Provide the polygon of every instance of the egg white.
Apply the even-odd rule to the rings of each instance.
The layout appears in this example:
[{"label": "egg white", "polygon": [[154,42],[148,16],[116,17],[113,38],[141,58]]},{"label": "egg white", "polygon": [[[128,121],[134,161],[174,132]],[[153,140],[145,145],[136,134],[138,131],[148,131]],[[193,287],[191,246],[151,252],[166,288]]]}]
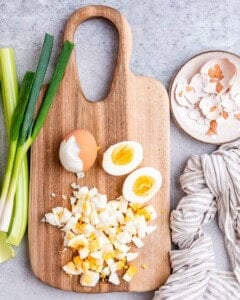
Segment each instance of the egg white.
[{"label": "egg white", "polygon": [[[142,162],[143,158],[143,150],[142,146],[138,142],[132,141],[124,141],[115,144],[111,146],[104,152],[103,157],[102,167],[107,173],[115,176],[119,176],[127,174],[136,169],[138,165]],[[132,148],[134,152],[132,161],[129,163],[125,165],[119,165],[115,164],[112,160],[112,154],[115,149],[120,146],[123,146],[126,145]]]},{"label": "egg white", "polygon": [[74,136],[73,135],[67,140],[63,140],[60,145],[59,154],[60,161],[64,168],[70,172],[79,173],[83,171],[83,161],[79,158],[80,148]]},{"label": "egg white", "polygon": [[[139,203],[143,203],[150,200],[157,193],[161,186],[162,182],[162,177],[160,171],[151,167],[145,167],[138,169],[130,174],[125,180],[123,185],[123,189],[122,190],[124,198],[130,202]],[[144,196],[140,196],[135,194],[133,190],[133,188],[135,181],[141,176],[149,176],[153,178],[154,180],[154,184],[150,191],[148,195]]]}]

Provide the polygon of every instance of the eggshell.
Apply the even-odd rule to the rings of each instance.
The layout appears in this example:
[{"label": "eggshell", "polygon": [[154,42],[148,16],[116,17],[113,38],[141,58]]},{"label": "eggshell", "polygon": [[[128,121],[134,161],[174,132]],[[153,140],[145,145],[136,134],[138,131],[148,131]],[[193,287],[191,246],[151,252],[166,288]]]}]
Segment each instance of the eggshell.
[{"label": "eggshell", "polygon": [[[202,67],[200,72],[209,76],[210,78],[210,83],[215,86],[215,92],[220,93],[226,92],[230,87],[231,85],[231,81],[234,77],[236,74],[236,65],[232,63],[229,59],[225,58],[221,58],[223,59],[212,59],[206,62]],[[209,91],[207,92],[211,92],[213,91]]]},{"label": "eggshell", "polygon": [[84,129],[76,129],[69,134],[67,135],[66,140],[67,140],[73,135],[75,138],[80,148],[79,158],[83,161],[83,170],[84,172],[90,169],[93,165],[96,159],[97,155],[97,149],[98,149],[96,141],[93,135],[88,131]]}]

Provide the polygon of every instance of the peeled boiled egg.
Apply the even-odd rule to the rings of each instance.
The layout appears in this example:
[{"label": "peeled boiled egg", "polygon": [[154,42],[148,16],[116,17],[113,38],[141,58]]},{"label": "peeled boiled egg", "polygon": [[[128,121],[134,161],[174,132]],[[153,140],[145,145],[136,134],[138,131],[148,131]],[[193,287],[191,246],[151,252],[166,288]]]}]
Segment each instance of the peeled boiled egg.
[{"label": "peeled boiled egg", "polygon": [[86,171],[92,167],[96,159],[97,155],[97,149],[98,149],[95,138],[89,131],[82,129],[77,129],[68,134],[65,139],[61,142],[59,152],[59,156],[61,163],[66,170],[79,174]]},{"label": "peeled boiled egg", "polygon": [[157,193],[161,186],[162,182],[162,177],[160,171],[154,168],[150,167],[145,167],[138,169],[130,174],[125,180],[123,186],[123,195],[125,199],[131,202],[139,203],[143,203],[149,200]]},{"label": "peeled boiled egg", "polygon": [[103,155],[103,160],[102,165],[104,170],[108,173],[112,175],[119,176],[127,174],[134,170],[141,162],[143,159],[143,150],[142,146],[138,142],[132,141],[123,141],[125,142],[120,142],[113,145],[108,148]]}]

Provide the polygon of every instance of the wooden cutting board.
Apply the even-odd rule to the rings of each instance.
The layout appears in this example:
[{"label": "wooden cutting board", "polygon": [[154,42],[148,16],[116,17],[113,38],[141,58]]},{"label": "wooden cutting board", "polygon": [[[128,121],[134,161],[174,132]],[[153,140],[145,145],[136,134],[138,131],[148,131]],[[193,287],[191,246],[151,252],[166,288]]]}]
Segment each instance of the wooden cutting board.
[{"label": "wooden cutting board", "polygon": [[[170,249],[169,214],[169,101],[167,93],[163,85],[155,79],[135,75],[129,69],[132,39],[129,25],[123,16],[117,11],[109,7],[101,6],[89,6],[78,10],[68,20],[64,34],[64,40],[74,41],[74,34],[79,24],[91,18],[100,17],[110,20],[117,29],[119,34],[119,46],[116,66],[109,94],[103,101],[92,103],[85,98],[79,80],[76,63],[76,56],[74,51],[63,80],[46,122],[31,151],[31,176],[29,222],[29,250],[32,269],[35,276],[48,285],[69,291],[97,293],[120,291],[149,291],[159,288],[166,280],[170,272],[168,253]],[[96,164],[91,170],[87,172],[84,178],[79,180],[79,184],[97,187],[101,193],[106,193],[109,199],[113,199],[121,194],[121,188],[125,176],[115,177],[106,174],[101,167],[102,154],[111,145],[118,142],[128,140],[137,141],[142,144],[144,151],[144,160],[141,166],[151,166],[161,170],[163,178],[163,185],[156,197],[149,202],[155,207],[158,213],[158,218],[156,222],[158,229],[144,240],[145,246],[141,249],[137,249],[139,256],[135,262],[139,271],[130,283],[123,282],[118,286],[107,283],[100,283],[94,288],[87,288],[80,285],[78,276],[69,277],[62,270],[62,266],[71,259],[71,251],[63,251],[63,235],[61,231],[47,224],[41,222],[42,217],[54,207],[59,206],[68,206],[68,201],[61,198],[61,195],[71,195],[70,184],[77,180],[74,175],[64,170],[58,159],[58,151],[60,143],[69,132],[77,128],[84,128],[93,133],[100,147]],[[50,197],[51,192],[58,194],[56,198]],[[147,269],[140,268],[142,264],[147,264]]]}]

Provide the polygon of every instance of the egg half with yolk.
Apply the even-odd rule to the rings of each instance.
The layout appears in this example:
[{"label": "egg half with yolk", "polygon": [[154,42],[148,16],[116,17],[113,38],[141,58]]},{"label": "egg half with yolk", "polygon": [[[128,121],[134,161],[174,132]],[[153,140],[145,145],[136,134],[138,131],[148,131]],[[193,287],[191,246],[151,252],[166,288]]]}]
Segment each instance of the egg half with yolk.
[{"label": "egg half with yolk", "polygon": [[127,174],[134,170],[143,160],[143,150],[142,146],[138,142],[132,141],[124,141],[115,144],[111,146],[104,152],[102,165],[104,170],[108,173],[115,176],[119,176]]},{"label": "egg half with yolk", "polygon": [[150,167],[143,167],[133,172],[125,179],[122,192],[125,199],[131,202],[138,203],[143,203],[153,198],[160,188],[162,183],[162,177],[160,171],[154,168]]},{"label": "egg half with yolk", "polygon": [[78,173],[84,172],[90,169],[93,165],[95,161],[97,156],[97,152],[98,148],[94,136],[88,131],[84,129],[76,129],[67,135],[65,139],[61,142],[59,152],[59,156],[61,163],[65,169],[71,172]]}]

